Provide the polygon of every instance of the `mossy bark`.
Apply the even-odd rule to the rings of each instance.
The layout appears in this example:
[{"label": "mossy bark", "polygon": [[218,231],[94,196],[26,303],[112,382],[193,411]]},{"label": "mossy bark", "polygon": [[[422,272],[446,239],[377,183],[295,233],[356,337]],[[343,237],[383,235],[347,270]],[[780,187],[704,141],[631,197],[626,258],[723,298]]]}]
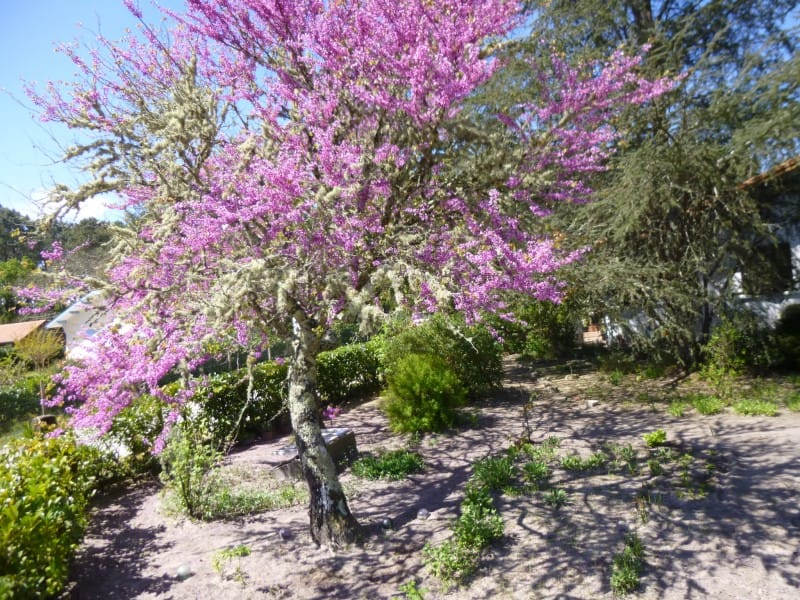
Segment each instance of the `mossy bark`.
[{"label": "mossy bark", "polygon": [[319,407],[316,390],[316,359],[320,344],[319,337],[302,317],[295,317],[291,361],[289,367],[289,409],[296,442],[304,476],[308,484],[310,495],[310,533],[316,544],[337,548],[360,540],[360,525],[351,513],[332,458],[324,442],[321,432],[319,418]]}]

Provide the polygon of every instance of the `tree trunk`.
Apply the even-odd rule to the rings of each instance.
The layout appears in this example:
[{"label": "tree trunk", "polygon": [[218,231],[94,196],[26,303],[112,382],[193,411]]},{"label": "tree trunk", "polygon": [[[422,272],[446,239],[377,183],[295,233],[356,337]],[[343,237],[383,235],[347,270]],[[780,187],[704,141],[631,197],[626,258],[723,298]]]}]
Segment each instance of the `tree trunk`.
[{"label": "tree trunk", "polygon": [[310,532],[315,544],[338,547],[358,541],[360,537],[360,526],[350,511],[332,458],[324,443],[319,424],[319,407],[316,390],[316,357],[319,350],[319,338],[313,331],[306,318],[297,316],[294,321],[294,330],[291,361],[289,367],[289,410],[299,456],[310,494]]}]

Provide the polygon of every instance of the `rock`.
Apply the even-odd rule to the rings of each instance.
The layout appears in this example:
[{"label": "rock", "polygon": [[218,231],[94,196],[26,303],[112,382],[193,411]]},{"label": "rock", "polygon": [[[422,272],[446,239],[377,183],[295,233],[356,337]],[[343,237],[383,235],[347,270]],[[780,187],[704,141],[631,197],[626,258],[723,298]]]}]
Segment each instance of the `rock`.
[{"label": "rock", "polygon": [[394,524],[392,519],[387,517],[381,519],[380,523],[382,528],[386,530],[390,530],[394,528]]},{"label": "rock", "polygon": [[281,540],[286,541],[292,539],[293,536],[292,531],[286,528],[280,528],[278,531],[278,535]]},{"label": "rock", "polygon": [[187,564],[183,564],[178,567],[176,571],[176,578],[180,580],[184,580],[194,575],[191,569]]},{"label": "rock", "polygon": [[421,520],[426,520],[430,517],[430,513],[427,509],[423,508],[419,510],[417,514],[417,518]]}]

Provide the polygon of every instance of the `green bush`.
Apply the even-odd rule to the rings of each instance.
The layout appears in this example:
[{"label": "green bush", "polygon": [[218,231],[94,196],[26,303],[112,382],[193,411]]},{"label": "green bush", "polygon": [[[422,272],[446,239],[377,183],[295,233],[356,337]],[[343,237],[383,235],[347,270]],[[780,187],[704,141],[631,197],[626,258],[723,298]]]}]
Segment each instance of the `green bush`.
[{"label": "green bush", "polygon": [[94,448],[78,445],[70,437],[52,438],[38,438],[13,440],[0,450],[0,598],[43,598],[56,596],[67,580],[70,561],[82,538],[87,522],[87,504],[93,488],[109,467],[110,461]]},{"label": "green bush", "polygon": [[0,434],[8,431],[18,422],[22,419],[28,419],[39,414],[41,410],[40,397],[38,383],[31,378],[0,388]]},{"label": "green bush", "polygon": [[248,382],[246,369],[212,375],[194,396],[200,408],[200,414],[195,417],[201,421],[217,448],[222,448],[230,441],[239,441],[261,436],[265,432],[271,429],[277,416],[284,410],[287,391],[287,366],[271,362],[259,363],[253,367],[253,383],[254,395],[246,409]]},{"label": "green bush", "polygon": [[392,429],[398,432],[430,432],[441,431],[455,424],[457,408],[463,406],[466,400],[466,390],[457,376],[441,358],[427,354],[409,354],[396,362],[388,377],[388,388],[387,399],[384,405]]},{"label": "green bush", "polygon": [[474,465],[472,478],[479,486],[496,491],[502,491],[510,486],[516,474],[516,470],[513,460],[511,456],[507,456],[490,457],[486,457],[477,461]]},{"label": "green bush", "polygon": [[456,375],[465,388],[470,397],[478,398],[497,388],[502,380],[502,347],[485,326],[467,326],[461,318],[436,315],[425,322],[416,326],[396,327],[400,331],[389,331],[383,338],[382,345],[383,361],[389,378],[401,359],[410,354],[425,354],[440,357]]},{"label": "green bush", "polygon": [[574,308],[568,301],[557,304],[546,301],[533,301],[516,303],[512,308],[512,313],[519,322],[511,322],[499,319],[493,320],[492,325],[502,336],[505,348],[508,352],[519,353],[531,358],[548,360],[570,357],[577,347],[576,326],[577,320]]},{"label": "green bush", "polygon": [[328,404],[340,404],[346,399],[370,394],[378,391],[382,383],[382,368],[379,356],[379,342],[356,343],[339,347],[333,350],[320,353],[317,358],[317,376],[318,390],[321,400]]},{"label": "green bush", "polygon": [[127,449],[129,454],[120,459],[121,467],[129,476],[156,470],[159,462],[152,452],[152,444],[162,431],[164,426],[164,406],[162,401],[151,396],[144,395],[133,402],[116,416],[106,437],[113,443],[117,443]]},{"label": "green bush", "polygon": [[213,468],[217,466],[222,456],[213,443],[213,437],[204,428],[202,423],[197,421],[183,420],[173,427],[164,449],[159,456],[161,464],[161,481],[174,492],[181,509],[193,518],[202,518],[205,498],[209,495],[212,482],[210,475]]}]

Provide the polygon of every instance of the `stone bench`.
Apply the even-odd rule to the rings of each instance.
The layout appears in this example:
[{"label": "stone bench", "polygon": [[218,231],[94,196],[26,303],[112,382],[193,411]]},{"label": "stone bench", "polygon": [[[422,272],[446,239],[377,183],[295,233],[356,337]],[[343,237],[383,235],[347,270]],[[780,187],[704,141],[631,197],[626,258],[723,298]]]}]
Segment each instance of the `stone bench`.
[{"label": "stone bench", "polygon": [[[341,473],[358,455],[354,431],[346,428],[325,428],[321,430],[324,442],[337,468],[337,472]],[[279,479],[292,480],[303,480],[303,474],[301,464],[296,446],[292,444],[281,447],[273,453],[282,458],[282,462],[275,467],[275,473]]]}]

